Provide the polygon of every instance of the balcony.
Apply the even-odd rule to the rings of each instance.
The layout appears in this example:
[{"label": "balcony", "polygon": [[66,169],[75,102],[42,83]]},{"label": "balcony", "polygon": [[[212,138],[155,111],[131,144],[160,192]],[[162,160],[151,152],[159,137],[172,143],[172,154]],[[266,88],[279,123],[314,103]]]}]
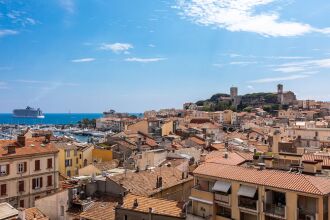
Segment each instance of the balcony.
[{"label": "balcony", "polygon": [[276,218],[282,219],[286,219],[286,206],[279,206],[275,204],[264,203],[264,209],[265,215]]},{"label": "balcony", "polygon": [[240,196],[239,199],[238,204],[239,208],[247,211],[254,212],[258,212],[258,200],[256,200],[249,198]]},{"label": "balcony", "polygon": [[225,195],[216,193],[215,192],[214,197],[215,202],[218,202],[225,205],[230,205],[230,200],[231,202],[230,195]]},{"label": "balcony", "polygon": [[296,220],[317,220],[318,218],[318,213],[316,211],[312,211],[305,209],[299,209],[298,207],[297,213],[298,211],[298,216],[297,214],[298,219]]},{"label": "balcony", "polygon": [[206,203],[213,204],[214,197],[212,192],[201,190],[199,186],[196,186],[192,188],[191,193],[190,199],[195,200],[205,201]]}]

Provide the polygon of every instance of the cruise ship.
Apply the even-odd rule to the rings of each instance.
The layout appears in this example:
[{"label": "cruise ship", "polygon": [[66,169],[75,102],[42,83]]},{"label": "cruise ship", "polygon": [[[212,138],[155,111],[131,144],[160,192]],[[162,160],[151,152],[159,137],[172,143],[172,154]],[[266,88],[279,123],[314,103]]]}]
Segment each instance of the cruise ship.
[{"label": "cruise ship", "polygon": [[24,109],[14,109],[13,112],[13,117],[22,118],[43,118],[45,117],[40,109],[41,108],[35,109],[28,106]]}]

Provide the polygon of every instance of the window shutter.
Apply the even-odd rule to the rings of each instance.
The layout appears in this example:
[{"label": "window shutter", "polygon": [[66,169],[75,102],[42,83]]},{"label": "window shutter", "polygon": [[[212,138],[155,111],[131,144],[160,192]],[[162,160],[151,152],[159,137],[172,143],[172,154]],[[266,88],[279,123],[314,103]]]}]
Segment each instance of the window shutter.
[{"label": "window shutter", "polygon": [[52,186],[52,176],[50,176],[52,175],[48,176],[47,181],[47,186]]},{"label": "window shutter", "polygon": [[7,175],[11,174],[10,173],[10,164],[7,164]]},{"label": "window shutter", "polygon": [[42,188],[43,184],[43,179],[44,178],[40,177],[40,188]]},{"label": "window shutter", "polygon": [[27,172],[27,162],[24,162],[24,172]]},{"label": "window shutter", "polygon": [[2,184],[1,187],[1,195],[6,195],[6,184]]},{"label": "window shutter", "polygon": [[36,187],[36,179],[32,179],[32,188],[35,189]]}]

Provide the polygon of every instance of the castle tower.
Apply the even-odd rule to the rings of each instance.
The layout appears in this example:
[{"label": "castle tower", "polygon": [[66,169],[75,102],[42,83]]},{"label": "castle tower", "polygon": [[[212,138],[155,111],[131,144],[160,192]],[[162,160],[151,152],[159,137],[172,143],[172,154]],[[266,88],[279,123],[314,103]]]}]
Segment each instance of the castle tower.
[{"label": "castle tower", "polygon": [[277,86],[277,90],[278,102],[281,104],[283,104],[284,95],[283,92],[283,85],[282,84],[278,84]]},{"label": "castle tower", "polygon": [[238,96],[238,88],[236,87],[231,87],[230,90],[230,95],[231,99],[233,99]]},{"label": "castle tower", "polygon": [[278,84],[277,87],[277,92],[278,94],[282,94],[283,92],[283,85],[282,84]]}]

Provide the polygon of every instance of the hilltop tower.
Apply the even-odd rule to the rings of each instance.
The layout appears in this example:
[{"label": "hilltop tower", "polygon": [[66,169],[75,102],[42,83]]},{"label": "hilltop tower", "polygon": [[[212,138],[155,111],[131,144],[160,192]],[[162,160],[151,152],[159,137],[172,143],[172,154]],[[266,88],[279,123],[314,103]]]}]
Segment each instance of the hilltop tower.
[{"label": "hilltop tower", "polygon": [[277,92],[278,94],[282,94],[283,92],[283,85],[282,84],[278,84],[277,87]]},{"label": "hilltop tower", "polygon": [[235,97],[239,96],[238,95],[238,88],[236,87],[231,87],[230,90],[230,96],[232,100],[236,98]]}]

